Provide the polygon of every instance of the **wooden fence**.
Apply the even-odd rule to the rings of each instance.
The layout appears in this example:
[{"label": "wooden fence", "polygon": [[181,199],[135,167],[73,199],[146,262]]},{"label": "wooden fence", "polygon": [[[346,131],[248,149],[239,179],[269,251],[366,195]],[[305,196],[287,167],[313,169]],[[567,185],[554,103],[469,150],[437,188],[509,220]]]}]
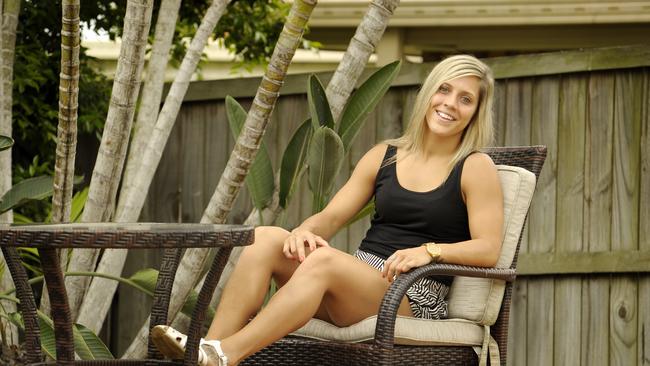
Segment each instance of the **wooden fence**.
[{"label": "wooden fence", "polygon": [[[518,145],[541,144],[548,146],[548,157],[538,184],[520,257],[519,274],[515,287],[509,349],[510,365],[650,365],[650,68],[650,45],[487,59],[497,78],[496,97],[497,145]],[[141,220],[171,222],[197,222],[212,194],[233,145],[225,115],[224,96],[233,95],[245,106],[249,105],[259,78],[192,83],[167,146],[150,192]],[[400,134],[420,83],[433,65],[404,65],[393,86],[370,117],[351,151],[340,178],[342,183],[363,153],[377,142]],[[295,128],[308,116],[305,92],[306,75],[288,78],[264,139],[277,170],[282,152]],[[292,227],[311,214],[307,185],[304,180],[287,212],[280,219],[280,226]],[[333,243],[343,250],[354,251],[369,226],[366,220],[345,229],[334,238]],[[140,321],[126,320],[122,311],[113,315],[120,328],[114,346],[121,350],[128,341],[128,325],[139,326]],[[243,190],[230,217],[230,222],[242,222],[251,209],[249,195]],[[135,295],[121,291],[119,308],[132,310]],[[131,258],[127,271],[142,267],[143,258]],[[331,74],[320,74],[325,84]]]}]

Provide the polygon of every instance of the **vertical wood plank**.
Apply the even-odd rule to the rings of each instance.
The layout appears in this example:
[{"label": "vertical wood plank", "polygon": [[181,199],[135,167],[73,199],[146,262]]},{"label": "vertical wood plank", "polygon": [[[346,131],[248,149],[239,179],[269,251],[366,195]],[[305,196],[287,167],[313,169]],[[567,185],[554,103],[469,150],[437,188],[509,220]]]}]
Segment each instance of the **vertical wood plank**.
[{"label": "vertical wood plank", "polygon": [[507,109],[506,80],[495,80],[494,104],[495,140],[495,146],[505,146],[505,134],[507,114]]},{"label": "vertical wood plank", "polygon": [[[587,126],[585,172],[586,180],[584,197],[585,201],[585,222],[583,227],[585,242],[584,250],[593,252],[610,250],[611,233],[612,171],[614,95],[614,77],[607,73],[592,73],[589,81],[588,118]],[[609,365],[609,304],[610,280],[601,276],[585,276],[583,284],[583,292],[582,361],[582,365]]]},{"label": "vertical wood plank", "polygon": [[183,122],[181,125],[181,137],[180,142],[182,147],[180,159],[181,163],[178,170],[179,178],[181,186],[180,197],[182,205],[180,222],[199,222],[205,207],[205,201],[204,196],[210,197],[212,192],[204,192],[203,179],[203,175],[207,173],[204,168],[206,156],[204,149],[205,145],[204,137],[206,132],[206,103],[192,103],[186,108],[181,109],[179,117]]},{"label": "vertical wood plank", "polygon": [[[643,108],[641,134],[641,151],[639,211],[639,249],[647,251],[650,250],[650,210],[650,73],[646,67],[641,74],[644,80],[643,91]],[[639,312],[637,338],[640,343],[638,349],[637,365],[642,366],[650,366],[650,275],[646,273],[641,275],[639,280],[638,303],[638,308]]]},{"label": "vertical wood plank", "polygon": [[[231,153],[229,140],[231,139],[227,120],[224,100],[219,100],[211,103],[205,107],[208,115],[203,142],[205,154],[204,167],[205,170],[202,176],[203,196],[203,209],[201,216],[213,194]],[[238,100],[241,104],[246,108],[245,104]]]},{"label": "vertical wood plank", "polygon": [[[547,213],[556,211],[557,138],[558,128],[559,77],[546,77],[537,79],[533,87],[531,128],[532,134],[532,144],[545,144],[548,150],[547,161],[538,181],[529,217],[529,252],[542,253],[553,252],[555,244],[555,217]],[[528,355],[529,365],[553,365],[554,349],[554,278],[550,276],[543,276],[529,279],[528,286],[528,338],[536,340],[529,344]]]},{"label": "vertical wood plank", "polygon": [[[587,88],[587,77],[583,75],[562,76],[560,86],[558,144],[556,161],[557,167],[557,199],[555,215],[556,221],[556,252],[570,252],[581,251],[583,247],[583,239],[581,229],[583,225],[583,201],[585,145],[585,135]],[[567,277],[555,280],[555,324],[554,361],[556,365],[580,365],[581,323],[581,278]],[[548,168],[548,157],[544,169]]]},{"label": "vertical wood plank", "polygon": [[[505,120],[504,143],[507,146],[530,144],[531,109],[532,89],[532,81],[525,79],[509,79],[506,84],[506,97],[507,115]],[[510,365],[524,365],[528,363],[528,337],[527,332],[528,280],[520,277],[513,288],[513,299],[510,324],[508,350],[512,353],[508,358]],[[521,245],[520,252],[524,253],[528,250],[526,233],[524,232]]]},{"label": "vertical wood plank", "polygon": [[[612,250],[638,250],[639,178],[640,138],[643,81],[636,71],[620,71],[615,74],[615,92],[613,182]],[[617,276],[612,279],[610,301],[610,364],[631,365],[636,363],[637,353],[637,301],[638,289],[636,276]]]}]

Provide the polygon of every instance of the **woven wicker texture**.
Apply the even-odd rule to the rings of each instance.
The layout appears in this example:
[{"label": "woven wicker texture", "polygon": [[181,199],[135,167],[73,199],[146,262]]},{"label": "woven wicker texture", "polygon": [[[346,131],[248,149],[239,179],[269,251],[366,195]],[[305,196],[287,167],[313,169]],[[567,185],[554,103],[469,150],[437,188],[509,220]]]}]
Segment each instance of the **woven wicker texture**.
[{"label": "woven wicker texture", "polygon": [[[491,333],[499,345],[501,363],[505,366],[507,358],[507,333],[511,300],[512,284],[515,278],[518,251],[521,240],[520,236],[512,266],[507,269],[491,269],[456,265],[434,264],[428,265],[399,276],[392,284],[385,296],[379,309],[374,341],[370,343],[356,344],[289,337],[282,339],[245,360],[241,365],[418,365],[470,365],[479,363],[472,347],[410,346],[394,345],[394,327],[399,304],[409,286],[421,277],[437,274],[484,277],[500,279],[508,281],[497,322],[491,329]],[[499,147],[489,148],[483,151],[489,154],[495,163],[520,167],[531,171],[538,179],[546,156],[546,146],[527,146],[525,147]]]},{"label": "woven wicker texture", "polygon": [[191,224],[153,224],[145,223],[123,224],[99,223],[95,224],[30,225],[0,225],[0,245],[17,288],[21,311],[25,320],[25,345],[28,357],[27,362],[42,365],[55,363],[41,363],[44,359],[40,347],[40,334],[33,295],[27,281],[27,277],[14,248],[20,246],[39,248],[49,295],[54,323],[56,342],[57,365],[180,365],[181,363],[162,360],[159,354],[150,347],[148,360],[125,360],[75,361],[71,318],[57,252],[57,248],[123,248],[127,249],[166,248],[154,296],[151,322],[152,326],[167,323],[167,315],[173,280],[181,258],[181,249],[193,247],[212,247],[219,248],[199,295],[190,326],[190,337],[185,365],[194,365],[197,361],[190,361],[191,355],[196,360],[200,327],[204,320],[204,314],[233,246],[249,245],[253,242],[254,232],[252,227],[227,225]]}]

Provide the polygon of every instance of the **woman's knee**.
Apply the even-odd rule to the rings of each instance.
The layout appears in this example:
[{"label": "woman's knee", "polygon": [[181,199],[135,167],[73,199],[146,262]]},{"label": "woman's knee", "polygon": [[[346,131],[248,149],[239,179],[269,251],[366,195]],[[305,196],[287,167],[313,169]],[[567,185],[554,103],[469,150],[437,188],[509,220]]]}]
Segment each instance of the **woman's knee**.
[{"label": "woman's knee", "polygon": [[255,228],[255,238],[254,243],[246,248],[249,249],[256,249],[253,251],[259,252],[259,250],[265,251],[272,250],[270,251],[282,250],[283,243],[290,233],[283,228],[271,226],[261,226]]},{"label": "woman's knee", "polygon": [[244,247],[241,256],[246,262],[250,263],[250,261],[261,262],[274,266],[278,260],[282,260],[283,256],[282,250],[284,241],[289,234],[289,232],[279,227],[267,226],[255,227],[255,238],[254,243],[248,246]]},{"label": "woman's knee", "polygon": [[341,252],[336,249],[329,247],[319,247],[308,255],[303,262],[300,267],[305,271],[328,271],[336,267],[335,264],[336,258],[342,254]]}]

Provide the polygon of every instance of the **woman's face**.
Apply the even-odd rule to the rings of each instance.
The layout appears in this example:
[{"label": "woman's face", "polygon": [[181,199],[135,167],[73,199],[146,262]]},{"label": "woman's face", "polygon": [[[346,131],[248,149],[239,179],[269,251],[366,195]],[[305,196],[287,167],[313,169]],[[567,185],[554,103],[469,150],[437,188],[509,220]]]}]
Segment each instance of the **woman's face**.
[{"label": "woman's face", "polygon": [[442,137],[460,136],[471,120],[475,113],[479,104],[480,78],[473,76],[467,76],[443,82],[439,88],[431,98],[429,108],[425,117],[428,128],[435,135]]}]

